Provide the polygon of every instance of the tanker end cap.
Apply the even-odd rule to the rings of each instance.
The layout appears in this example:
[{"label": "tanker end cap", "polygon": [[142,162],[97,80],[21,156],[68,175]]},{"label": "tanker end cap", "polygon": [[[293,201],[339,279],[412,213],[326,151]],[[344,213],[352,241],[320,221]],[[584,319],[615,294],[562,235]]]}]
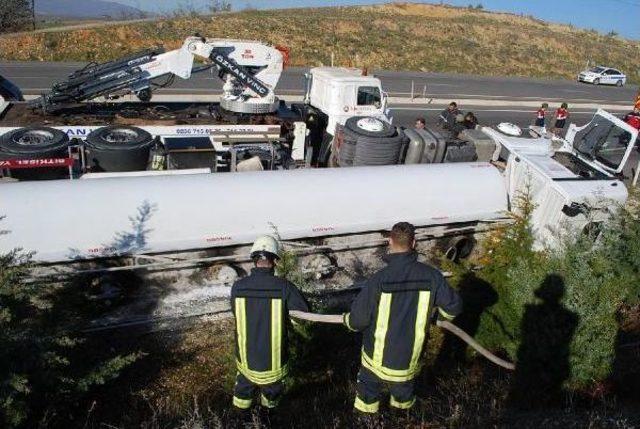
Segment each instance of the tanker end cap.
[{"label": "tanker end cap", "polygon": [[264,235],[266,236],[259,237],[253,244],[251,251],[251,255],[252,259],[264,257],[269,257],[275,259],[279,259],[281,252],[281,246],[278,240],[272,236],[268,235]]}]

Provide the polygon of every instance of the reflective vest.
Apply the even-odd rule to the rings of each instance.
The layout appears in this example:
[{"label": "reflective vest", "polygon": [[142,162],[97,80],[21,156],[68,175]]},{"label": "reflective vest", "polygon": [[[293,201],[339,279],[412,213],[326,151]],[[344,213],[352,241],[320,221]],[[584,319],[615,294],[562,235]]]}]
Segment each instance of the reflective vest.
[{"label": "reflective vest", "polygon": [[413,379],[420,370],[420,360],[432,311],[435,307],[447,318],[453,318],[462,311],[462,301],[457,292],[449,286],[440,272],[434,268],[417,261],[417,255],[412,252],[387,255],[388,266],[374,275],[365,285],[351,307],[351,311],[345,315],[345,325],[350,329],[363,332],[363,343],[361,357],[361,364],[383,380],[391,382],[403,382]]},{"label": "reflective vest", "polygon": [[281,380],[287,373],[288,349],[287,344],[288,310],[308,311],[308,307],[303,297],[294,285],[283,279],[274,276],[272,270],[265,268],[253,268],[251,275],[238,281],[233,285],[231,293],[231,307],[236,321],[235,344],[237,370],[250,381],[258,385],[268,385]]}]

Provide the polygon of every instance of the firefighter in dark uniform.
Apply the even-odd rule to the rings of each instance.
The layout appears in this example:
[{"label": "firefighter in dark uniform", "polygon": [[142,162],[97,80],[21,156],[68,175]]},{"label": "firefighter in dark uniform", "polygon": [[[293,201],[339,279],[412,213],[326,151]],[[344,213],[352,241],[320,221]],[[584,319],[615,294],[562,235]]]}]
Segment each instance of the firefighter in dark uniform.
[{"label": "firefighter in dark uniform", "polygon": [[262,406],[271,409],[275,408],[283,391],[283,380],[287,372],[288,349],[287,345],[288,317],[288,310],[310,311],[300,291],[291,283],[274,275],[275,263],[280,254],[280,246],[277,240],[269,235],[256,240],[252,248],[251,255],[255,265],[249,276],[239,280],[233,286],[231,292],[231,307],[236,321],[236,356],[237,374],[233,400],[233,404],[237,409],[246,410],[251,407],[256,391],[260,390],[260,402]]},{"label": "firefighter in dark uniform", "polygon": [[374,413],[378,412],[381,387],[386,384],[390,392],[390,407],[406,411],[414,405],[415,398],[413,381],[420,371],[420,358],[424,345],[428,325],[435,308],[448,320],[462,312],[462,301],[457,292],[449,286],[441,273],[434,268],[419,262],[415,250],[415,231],[412,224],[401,222],[393,226],[389,240],[389,252],[386,258],[388,265],[369,279],[351,306],[351,312],[344,315],[344,323],[350,330],[363,332],[363,345],[361,355],[361,366],[357,379],[357,393],[354,405],[355,409],[363,413]]}]

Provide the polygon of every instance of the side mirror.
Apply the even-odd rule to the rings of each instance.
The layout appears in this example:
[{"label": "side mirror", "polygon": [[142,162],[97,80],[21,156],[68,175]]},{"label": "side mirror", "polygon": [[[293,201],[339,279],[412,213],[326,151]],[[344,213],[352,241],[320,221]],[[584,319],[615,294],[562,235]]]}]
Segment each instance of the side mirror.
[{"label": "side mirror", "polygon": [[376,107],[382,108],[383,112],[386,112],[388,105],[388,93],[383,91],[382,93],[381,91],[381,105]]}]

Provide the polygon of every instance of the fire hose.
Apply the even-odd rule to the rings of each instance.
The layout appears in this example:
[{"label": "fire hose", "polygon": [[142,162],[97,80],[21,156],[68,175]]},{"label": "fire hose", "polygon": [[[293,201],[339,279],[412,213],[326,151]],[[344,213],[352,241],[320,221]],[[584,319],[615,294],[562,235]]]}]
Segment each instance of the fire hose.
[{"label": "fire hose", "polygon": [[[492,353],[483,347],[468,334],[458,327],[450,322],[439,320],[436,323],[438,327],[447,331],[456,336],[466,343],[488,360],[497,365],[506,369],[511,370],[515,370],[515,364],[502,359]],[[297,319],[313,322],[333,324],[343,324],[343,315],[326,315],[292,310],[288,312],[290,316]]]}]

